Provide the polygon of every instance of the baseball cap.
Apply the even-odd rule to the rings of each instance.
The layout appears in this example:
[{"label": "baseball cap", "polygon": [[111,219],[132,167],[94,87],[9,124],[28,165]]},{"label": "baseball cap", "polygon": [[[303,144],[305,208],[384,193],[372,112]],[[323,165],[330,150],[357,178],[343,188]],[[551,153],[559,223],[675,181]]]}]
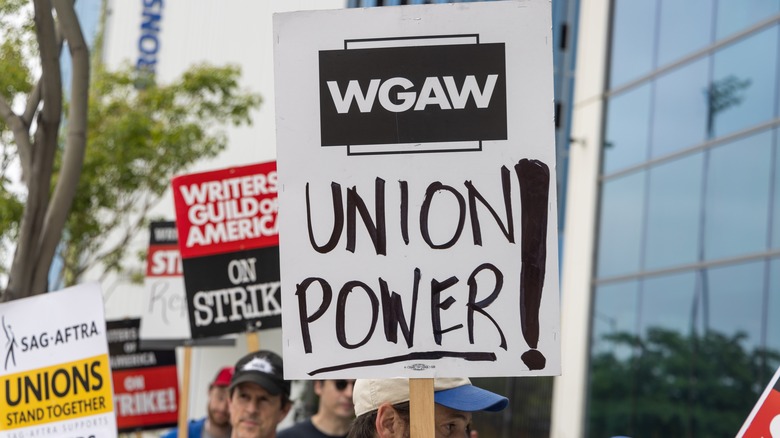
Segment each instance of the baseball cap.
[{"label": "baseball cap", "polygon": [[222,387],[226,387],[230,384],[234,371],[234,367],[230,366],[226,366],[221,368],[215,377],[212,383],[211,382],[211,386]]},{"label": "baseball cap", "polygon": [[[502,396],[472,385],[468,378],[434,378],[434,402],[452,409],[465,412],[486,411],[496,412],[504,409],[508,404],[508,399]],[[395,404],[409,401],[409,379],[402,378],[400,379],[357,379],[353,389],[353,399],[357,416],[377,409],[383,403]]]},{"label": "baseball cap", "polygon": [[247,382],[257,384],[273,395],[277,395],[281,393],[289,397],[290,393],[290,382],[283,379],[283,362],[281,357],[273,352],[265,350],[261,350],[250,353],[241,358],[235,365],[234,373],[229,388],[232,394],[233,389],[239,384]]}]

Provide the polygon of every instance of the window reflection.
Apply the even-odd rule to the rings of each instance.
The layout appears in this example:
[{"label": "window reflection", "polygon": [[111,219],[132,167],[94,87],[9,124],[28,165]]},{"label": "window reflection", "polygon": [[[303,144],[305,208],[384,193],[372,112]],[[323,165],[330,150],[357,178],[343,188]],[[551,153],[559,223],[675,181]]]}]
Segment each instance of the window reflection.
[{"label": "window reflection", "polygon": [[710,42],[713,7],[713,0],[661,0],[660,9],[658,61],[659,67],[664,65],[705,46]]},{"label": "window reflection", "polygon": [[622,360],[626,360],[632,353],[632,349],[619,341],[616,337],[626,333],[635,335],[637,320],[637,309],[638,281],[631,281],[600,286],[596,291],[595,296],[593,314],[592,345],[593,354],[610,353]]},{"label": "window reflection", "polygon": [[707,89],[709,104],[709,135],[716,138],[766,121],[773,117],[776,95],[776,70],[778,27],[774,26],[731,45],[715,53],[713,64],[713,82]]},{"label": "window reflection", "polygon": [[771,130],[711,149],[708,163],[705,209],[706,213],[704,251],[705,259],[714,259],[741,255],[766,249],[769,217],[769,207],[771,183],[772,148],[773,134]]},{"label": "window reflection", "polygon": [[644,281],[641,302],[641,311],[640,315],[641,325],[640,335],[647,337],[651,331],[659,329],[666,329],[684,334],[688,334],[693,326],[693,317],[695,313],[695,299],[694,293],[696,280],[694,272],[688,272],[666,276],[650,278]]},{"label": "window reflection", "polygon": [[777,368],[780,364],[780,259],[773,259],[770,265],[770,286],[768,290],[767,313],[768,317],[766,327],[766,344],[767,348],[772,354],[769,355],[770,363],[770,367]]},{"label": "window reflection", "polygon": [[777,139],[778,133],[776,130],[774,134],[775,144],[773,149],[774,151],[774,175],[772,209],[772,248],[776,248],[780,247],[780,153]]},{"label": "window reflection", "polygon": [[643,200],[645,172],[637,172],[607,181],[602,185],[602,200],[598,250],[598,275],[602,277],[638,272],[640,266],[640,251],[643,210]]},{"label": "window reflection", "polygon": [[707,269],[703,276],[701,308],[701,319],[704,330],[717,332],[727,336],[738,336],[742,346],[752,349],[760,345],[761,339],[762,306],[765,262],[760,261],[732,266]]},{"label": "window reflection", "polygon": [[610,82],[612,87],[625,83],[651,71],[653,64],[653,46],[656,11],[656,1],[652,0],[639,1],[633,0],[615,0],[613,4],[614,21],[611,47]]},{"label": "window reflection", "polygon": [[656,166],[650,170],[648,197],[647,234],[645,269],[656,269],[695,262],[698,258],[702,184],[703,154],[699,153]]},{"label": "window reflection", "polygon": [[717,9],[716,38],[720,39],[749,27],[779,12],[780,10],[780,0],[717,0]]},{"label": "window reflection", "polygon": [[606,138],[604,146],[604,173],[609,173],[647,160],[649,133],[651,85],[647,83],[641,86],[611,98],[609,102],[606,126]]},{"label": "window reflection", "polygon": [[707,106],[707,98],[704,92],[707,88],[708,80],[708,63],[706,58],[702,58],[657,78],[653,116],[653,127],[652,156],[657,157],[699,144],[705,140],[706,136]]},{"label": "window reflection", "polygon": [[[591,360],[588,437],[605,437],[619,435],[657,437],[700,436],[705,437],[732,436],[744,421],[747,411],[757,400],[767,379],[774,372],[773,363],[764,362],[765,355],[758,345],[745,341],[744,332],[751,339],[756,339],[757,327],[761,327],[761,317],[756,315],[763,289],[763,261],[736,266],[712,269],[707,273],[692,271],[648,279],[643,282],[640,303],[641,330],[639,337],[629,331],[612,336],[618,343],[637,352],[634,356],[622,357],[609,350],[594,351]],[[746,295],[744,303],[734,305],[734,297],[744,289]],[[708,330],[694,329],[704,317],[708,313]],[[780,266],[775,266],[776,274],[780,277]]]}]

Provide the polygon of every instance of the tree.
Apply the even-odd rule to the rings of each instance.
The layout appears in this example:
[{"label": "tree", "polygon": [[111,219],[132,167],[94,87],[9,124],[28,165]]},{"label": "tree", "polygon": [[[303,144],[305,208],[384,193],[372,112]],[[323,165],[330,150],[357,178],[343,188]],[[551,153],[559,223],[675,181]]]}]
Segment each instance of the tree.
[{"label": "tree", "polygon": [[182,172],[200,158],[214,156],[225,148],[227,141],[224,133],[213,128],[229,123],[236,125],[250,123],[250,111],[259,105],[261,97],[239,88],[240,69],[232,66],[216,67],[207,65],[193,66],[172,84],[156,85],[147,74],[128,67],[120,71],[110,72],[97,64],[90,93],[87,142],[88,148],[72,211],[67,221],[60,253],[63,264],[62,275],[66,286],[76,284],[86,269],[101,264],[104,276],[110,272],[124,272],[125,249],[132,236],[147,226],[146,215],[170,185],[171,177]]},{"label": "tree", "polygon": [[[168,187],[171,177],[189,167],[199,158],[213,156],[226,147],[226,137],[217,127],[226,123],[237,125],[250,123],[249,113],[260,104],[260,96],[239,89],[240,70],[236,67],[195,66],[171,84],[158,85],[150,75],[127,67],[117,72],[106,71],[96,58],[89,89],[89,55],[70,0],[35,0],[32,11],[23,0],[0,0],[0,17],[15,17],[0,20],[2,67],[0,71],[0,167],[0,238],[17,244],[2,302],[46,291],[49,268],[57,250],[63,265],[61,275],[66,285],[75,284],[88,268],[101,264],[105,272],[121,271],[127,242],[134,233],[145,226],[147,213]],[[60,81],[58,35],[63,35],[72,54],[73,82],[68,96],[63,98]],[[18,161],[25,190],[13,191],[10,171]],[[40,74],[36,82],[33,78],[30,55],[39,59]],[[15,113],[12,106],[22,98],[26,101],[23,112]],[[60,138],[60,116],[67,109],[67,121]],[[56,21],[52,13],[51,4],[55,7]]]},{"label": "tree", "polygon": [[596,354],[591,363],[589,430],[588,436],[596,437],[620,435],[635,437],[718,437],[733,436],[747,417],[780,360],[780,352],[749,345],[745,333],[724,334],[710,329],[703,334],[686,334],[663,328],[648,328],[644,337],[622,332],[605,335],[605,340],[613,342],[616,350],[625,351],[625,346],[636,353],[628,357],[606,350]]},{"label": "tree", "polygon": [[[19,225],[0,227],[14,233],[16,244],[7,287],[2,296],[3,301],[45,291],[47,274],[73,200],[80,175],[86,142],[86,133],[89,74],[89,52],[71,0],[33,0],[32,15],[26,3],[20,0],[4,0],[0,5],[3,64],[0,92],[0,117],[3,121],[2,130],[10,130],[15,147],[15,151],[3,150],[4,170],[16,156],[21,167],[21,178],[25,188],[23,205],[12,199],[14,195],[5,187],[0,191],[3,206],[12,206],[6,214],[15,215],[19,209]],[[63,93],[59,60],[63,42],[67,42],[71,57],[72,80],[68,98],[68,120],[63,148],[59,148],[60,127],[63,111]],[[36,80],[32,81],[31,69],[25,58],[28,53],[36,57],[40,72]],[[59,153],[62,164],[52,193],[55,156]],[[23,111],[15,112],[13,106],[15,100],[26,96]],[[26,31],[35,32],[34,45],[26,36]],[[2,176],[4,185],[8,181],[5,172]],[[15,25],[14,20],[21,22],[21,26]]]}]

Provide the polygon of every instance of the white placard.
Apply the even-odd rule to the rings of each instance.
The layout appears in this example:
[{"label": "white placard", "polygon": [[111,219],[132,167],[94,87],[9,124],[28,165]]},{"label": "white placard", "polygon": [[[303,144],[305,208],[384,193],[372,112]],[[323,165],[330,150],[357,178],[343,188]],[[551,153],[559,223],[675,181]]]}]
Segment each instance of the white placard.
[{"label": "white placard", "polygon": [[0,319],[3,334],[2,367],[0,371],[0,438],[54,437],[75,436],[102,438],[117,437],[117,429],[112,397],[112,383],[107,344],[102,294],[98,284],[92,283],[0,304]]},{"label": "white placard", "polygon": [[178,246],[176,225],[174,221],[153,222],[150,226],[150,243],[147,256],[147,266],[143,292],[141,299],[143,303],[139,335],[139,339],[146,341],[182,341],[191,339],[190,324],[187,311],[187,300],[180,252]]},{"label": "white placard", "polygon": [[278,173],[280,184],[280,237],[285,377],[289,379],[345,377],[407,377],[556,375],[560,373],[559,304],[557,253],[552,47],[549,0],[533,0],[339,10],[277,14],[274,21]]}]

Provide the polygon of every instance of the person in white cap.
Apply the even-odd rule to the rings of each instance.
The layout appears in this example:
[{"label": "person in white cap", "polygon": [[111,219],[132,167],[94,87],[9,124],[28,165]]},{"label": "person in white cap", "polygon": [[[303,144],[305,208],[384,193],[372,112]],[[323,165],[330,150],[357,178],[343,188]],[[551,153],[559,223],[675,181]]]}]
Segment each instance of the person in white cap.
[{"label": "person in white cap", "polygon": [[[410,437],[409,392],[409,379],[357,379],[353,391],[353,399],[357,416],[347,438],[406,438]],[[483,411],[499,412],[508,405],[508,399],[502,396],[472,385],[468,378],[435,378],[434,383],[434,421],[436,438],[469,438],[472,412]]]}]

